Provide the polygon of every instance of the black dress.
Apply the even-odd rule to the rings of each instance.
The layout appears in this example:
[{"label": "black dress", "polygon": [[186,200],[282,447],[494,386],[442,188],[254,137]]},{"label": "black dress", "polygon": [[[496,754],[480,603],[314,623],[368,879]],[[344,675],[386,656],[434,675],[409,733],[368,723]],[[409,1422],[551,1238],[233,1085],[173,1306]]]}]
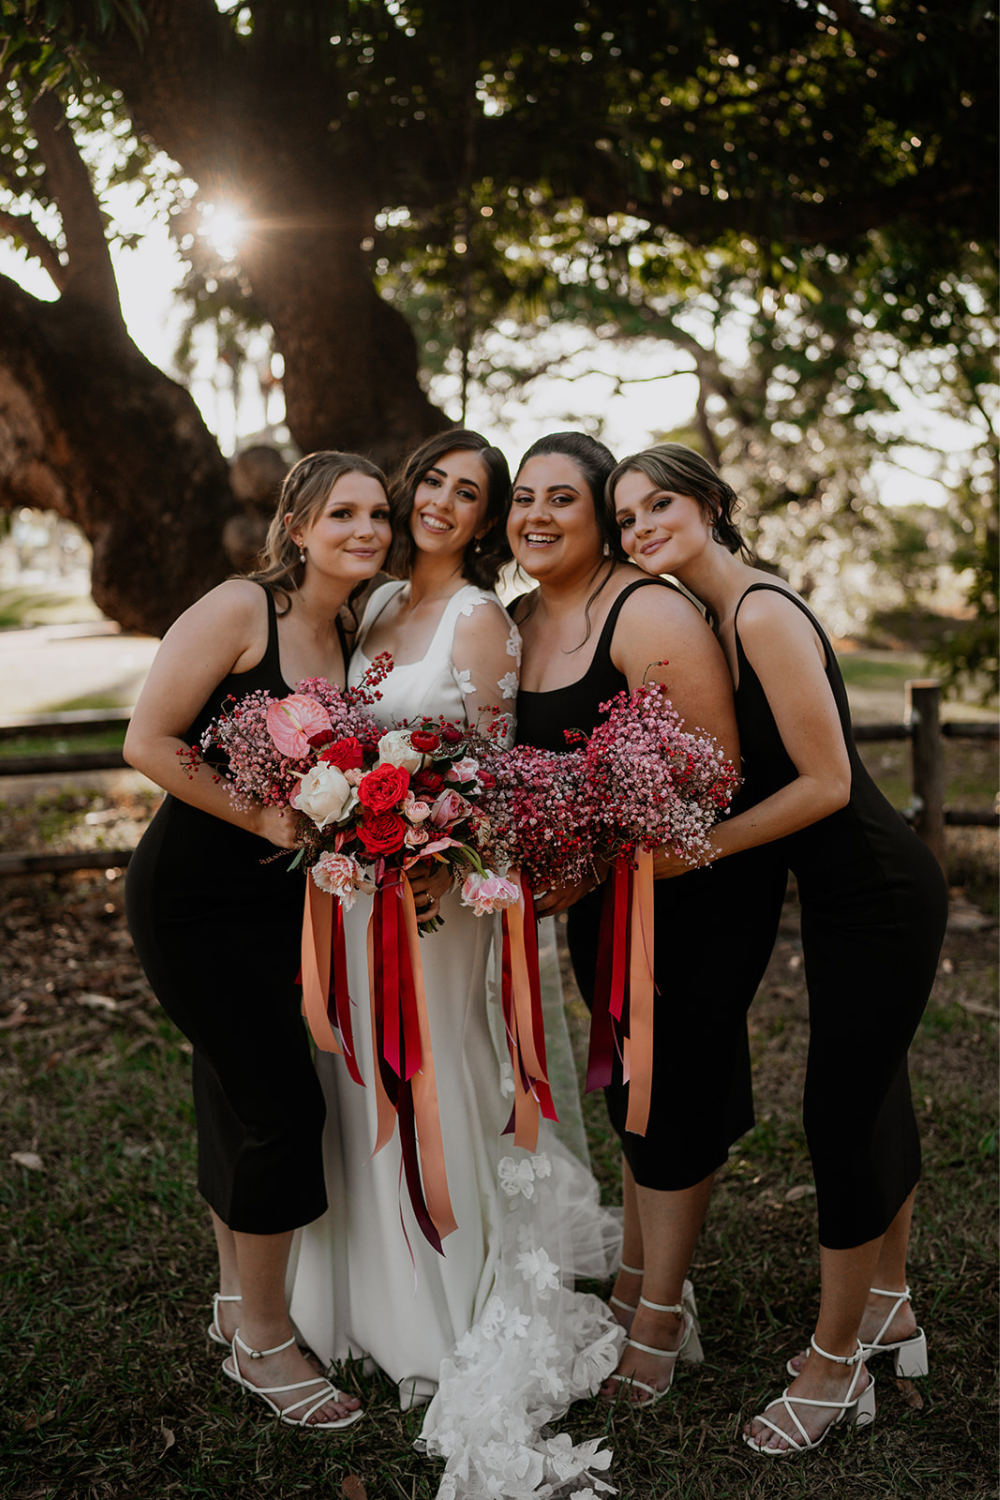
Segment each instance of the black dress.
[{"label": "black dress", "polygon": [[[816,1179],[820,1244],[831,1249],[851,1249],[883,1234],[920,1177],[920,1148],[907,1071],[907,1051],[932,987],[946,923],[948,890],[935,857],[879,792],[860,760],[853,740],[846,690],[829,640],[805,604],[784,590],[762,582],[746,591],[778,591],[800,608],[817,630],[826,652],[826,674],[836,702],[852,771],[850,801],[844,808],[776,843],[798,880],[811,1029],[804,1098],[804,1122]],[[798,773],[786,750],[760,683],[735,630],[739,683],[735,694],[741,746],[757,768],[754,791],[759,802],[796,778]]]},{"label": "black dress", "polygon": [[[769,846],[654,884],[654,977],[656,985],[651,1108],[645,1136],[625,1130],[629,1091],[617,1063],[613,1082],[605,1091],[610,1117],[636,1181],[649,1189],[678,1190],[694,1186],[725,1162],[731,1145],[754,1124],[746,1014],[772,953],[787,875],[779,853]],[[563,730],[577,728],[588,734],[601,721],[599,706],[629,685],[610,659],[612,642],[621,607],[636,588],[669,586],[653,578],[633,581],[616,599],[605,622],[590,667],[576,683],[544,693],[518,692],[517,741],[553,750],[567,748]],[[598,889],[574,905],[568,912],[568,939],[576,980],[588,1007],[593,1001],[603,890]]]},{"label": "black dress", "polygon": [[[125,905],[134,944],[157,1000],[192,1044],[194,1094],[198,1134],[198,1188],[222,1221],[235,1231],[266,1234],[294,1229],[320,1216],[326,1207],[321,1141],[326,1106],[311,1058],[297,982],[304,895],[304,878],[270,842],[167,794],[129,863]],[[183,739],[194,745],[230,695],[238,698],[261,688],[283,697],[291,691],[281,676],[274,600],[267,591],[268,643],[261,663],[244,673],[228,675],[214,691]]]}]

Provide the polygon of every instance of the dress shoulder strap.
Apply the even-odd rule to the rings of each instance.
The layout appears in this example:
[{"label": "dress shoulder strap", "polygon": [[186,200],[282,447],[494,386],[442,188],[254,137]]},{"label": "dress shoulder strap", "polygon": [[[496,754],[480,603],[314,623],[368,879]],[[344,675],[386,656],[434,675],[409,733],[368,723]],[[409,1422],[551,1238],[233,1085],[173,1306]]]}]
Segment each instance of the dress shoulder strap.
[{"label": "dress shoulder strap", "polygon": [[760,591],[774,592],[781,595],[798,608],[806,617],[817,632],[829,657],[832,653],[832,648],[824,628],[806,604],[794,594],[778,585],[758,581],[748,587],[738,602],[733,617],[734,632],[738,647],[742,651],[737,624],[739,611],[743,603],[750,593]]},{"label": "dress shoulder strap", "polygon": [[593,658],[595,663],[603,657],[608,659],[615,630],[621,610],[628,598],[636,591],[647,586],[673,587],[660,578],[650,576],[635,580],[624,588],[613,602],[603,626]]},{"label": "dress shoulder strap", "polygon": [[392,598],[406,585],[404,580],[390,580],[375,588],[368,597],[355,639],[355,647],[361,646],[366,636]]},{"label": "dress shoulder strap", "polygon": [[273,592],[268,585],[259,580],[253,580],[260,583],[265,595],[268,621],[267,643],[264,655],[259,665],[273,670],[275,675],[281,677],[276,605]]}]

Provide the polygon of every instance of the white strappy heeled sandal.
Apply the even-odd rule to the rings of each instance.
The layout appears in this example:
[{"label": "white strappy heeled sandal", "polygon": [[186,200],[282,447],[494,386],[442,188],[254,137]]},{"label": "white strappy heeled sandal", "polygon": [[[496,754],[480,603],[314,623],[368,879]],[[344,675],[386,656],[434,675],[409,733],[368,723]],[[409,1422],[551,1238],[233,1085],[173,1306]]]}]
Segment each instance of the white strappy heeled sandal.
[{"label": "white strappy heeled sandal", "polygon": [[[344,1429],[360,1419],[365,1411],[361,1407],[342,1418],[318,1422],[310,1422],[309,1418],[325,1404],[342,1401],[343,1395],[329,1380],[321,1376],[289,1384],[265,1387],[259,1386],[249,1380],[240,1368],[239,1357],[241,1351],[252,1360],[279,1353],[295,1345],[296,1339],[294,1335],[283,1343],[270,1349],[259,1351],[252,1348],[242,1339],[238,1328],[234,1335],[230,1359],[223,1363],[224,1374],[249,1392],[259,1397],[284,1424],[318,1431]],[[310,1387],[312,1391],[284,1407],[279,1406],[271,1396],[305,1390]]]},{"label": "white strappy heeled sandal", "polygon": [[[744,1434],[744,1441],[752,1451],[762,1456],[781,1456],[808,1451],[818,1447],[832,1428],[843,1423],[864,1426],[873,1422],[875,1417],[874,1381],[870,1375],[865,1389],[856,1395],[856,1387],[864,1369],[865,1350],[859,1339],[855,1353],[851,1356],[833,1356],[819,1347],[813,1335],[810,1341],[811,1347],[817,1354],[833,1363],[856,1367],[845,1398],[841,1401],[816,1399],[790,1395],[788,1387],[753,1419],[762,1423],[788,1446],[771,1445],[773,1441],[768,1434]],[[810,1439],[796,1412],[795,1407],[823,1407],[835,1413],[816,1439]],[[768,1413],[776,1408],[784,1408],[797,1431],[785,1431],[769,1418]]]},{"label": "white strappy heeled sandal", "polygon": [[227,1302],[242,1302],[241,1294],[227,1294],[215,1293],[213,1297],[212,1310],[212,1319],[206,1331],[209,1339],[227,1350],[232,1348],[231,1340],[225,1337],[222,1331],[218,1316],[220,1303]]},{"label": "white strappy heeled sandal", "polygon": [[639,1305],[653,1311],[673,1313],[682,1319],[682,1336],[677,1349],[669,1350],[650,1346],[632,1338],[627,1339],[626,1346],[654,1356],[668,1363],[668,1377],[665,1386],[654,1386],[631,1375],[624,1375],[616,1372],[609,1376],[609,1380],[645,1393],[643,1397],[630,1403],[635,1407],[642,1408],[653,1406],[670,1392],[677,1359],[683,1359],[689,1362],[701,1362],[704,1357],[700,1339],[700,1328],[693,1288],[690,1282],[684,1281],[681,1303],[673,1305],[657,1304],[640,1295]]},{"label": "white strappy heeled sandal", "polygon": [[[894,1299],[892,1305],[877,1334],[870,1342],[861,1341],[865,1359],[884,1353],[894,1353],[895,1375],[900,1378],[918,1378],[926,1376],[929,1370],[926,1339],[923,1329],[918,1327],[913,1334],[904,1339],[886,1343],[881,1342],[898,1310],[904,1303],[912,1300],[909,1285],[900,1292],[871,1287],[871,1294]],[[791,1358],[786,1364],[786,1371],[795,1378],[800,1373],[805,1363],[797,1366]]]},{"label": "white strappy heeled sandal", "polygon": [[878,1333],[871,1342],[863,1344],[865,1358],[888,1352],[894,1353],[895,1374],[901,1378],[919,1378],[927,1375],[929,1368],[926,1339],[923,1329],[918,1327],[913,1334],[902,1340],[886,1343],[881,1342],[899,1308],[906,1302],[912,1301],[910,1289],[907,1285],[902,1292],[888,1291],[872,1287],[871,1294],[894,1299],[891,1308]]},{"label": "white strappy heeled sandal", "polygon": [[[608,1296],[609,1305],[616,1307],[628,1315],[630,1319],[634,1317],[638,1304],[631,1304],[613,1293]],[[636,1268],[621,1262],[618,1274],[624,1272],[641,1278],[643,1274],[643,1268]]]}]

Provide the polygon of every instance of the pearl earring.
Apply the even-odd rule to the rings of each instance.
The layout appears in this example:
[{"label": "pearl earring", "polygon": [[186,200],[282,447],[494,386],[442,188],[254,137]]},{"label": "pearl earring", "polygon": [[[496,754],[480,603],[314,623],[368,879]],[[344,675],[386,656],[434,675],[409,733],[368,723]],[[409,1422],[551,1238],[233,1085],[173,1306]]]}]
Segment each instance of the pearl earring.
[{"label": "pearl earring", "polygon": [[304,565],[306,562],[306,554],[304,549],[300,548],[299,557],[300,563]]}]

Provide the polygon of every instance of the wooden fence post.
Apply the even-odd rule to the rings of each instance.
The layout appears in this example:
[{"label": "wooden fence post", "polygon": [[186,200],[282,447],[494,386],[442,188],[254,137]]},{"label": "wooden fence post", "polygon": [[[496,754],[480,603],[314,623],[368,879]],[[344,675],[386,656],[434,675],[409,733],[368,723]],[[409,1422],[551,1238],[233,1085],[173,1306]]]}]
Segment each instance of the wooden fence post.
[{"label": "wooden fence post", "polygon": [[907,720],[911,729],[911,760],[913,803],[913,827],[932,851],[947,876],[947,858],[945,841],[943,756],[939,717],[940,683],[933,679],[906,681]]}]

